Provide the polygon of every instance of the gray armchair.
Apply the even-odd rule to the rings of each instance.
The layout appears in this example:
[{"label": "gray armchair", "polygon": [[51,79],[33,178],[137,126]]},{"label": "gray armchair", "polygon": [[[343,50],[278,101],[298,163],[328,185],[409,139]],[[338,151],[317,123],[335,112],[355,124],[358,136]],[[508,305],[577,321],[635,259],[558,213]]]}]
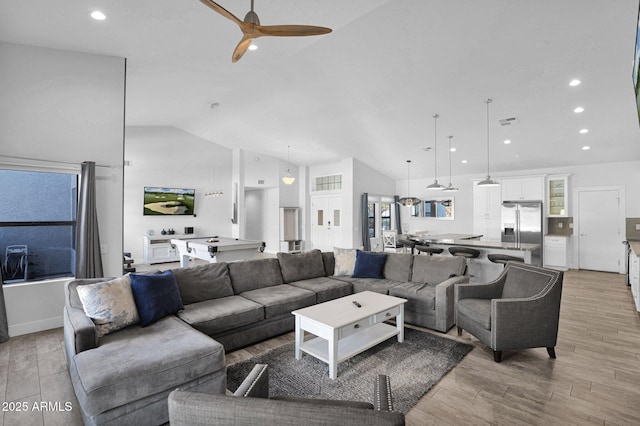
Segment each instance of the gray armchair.
[{"label": "gray armchair", "polygon": [[178,390],[173,391],[169,396],[169,417],[171,426],[202,426],[206,425],[235,426],[262,426],[276,424],[280,426],[341,426],[345,424],[359,426],[378,426],[405,425],[404,414],[393,411],[390,385],[387,376],[378,375],[374,383],[373,404],[363,402],[310,399],[291,397],[273,397],[269,400],[268,367],[264,364],[257,364],[235,392],[231,395],[217,395]]},{"label": "gray armchair", "polygon": [[555,359],[555,348],[557,337],[563,276],[563,272],[517,262],[508,262],[504,270],[494,281],[484,284],[458,284],[455,288],[455,320],[459,337],[463,329],[476,337],[493,350],[495,362],[501,362],[502,350],[546,347],[550,357]]}]

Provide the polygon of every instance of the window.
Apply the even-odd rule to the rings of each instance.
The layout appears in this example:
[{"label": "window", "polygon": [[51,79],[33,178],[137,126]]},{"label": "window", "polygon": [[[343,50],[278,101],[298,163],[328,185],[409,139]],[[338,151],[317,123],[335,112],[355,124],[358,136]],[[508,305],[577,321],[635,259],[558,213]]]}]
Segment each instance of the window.
[{"label": "window", "polygon": [[342,175],[332,175],[330,176],[324,176],[316,177],[315,180],[314,191],[321,191],[340,190],[342,187]]},{"label": "window", "polygon": [[369,203],[368,206],[368,228],[369,238],[374,238],[376,235],[376,204],[374,203]]},{"label": "window", "polygon": [[381,219],[382,230],[391,230],[391,213],[392,207],[391,203],[380,203]]},{"label": "window", "polygon": [[395,229],[395,208],[393,201],[388,197],[374,196],[370,196],[368,206],[368,221],[367,225],[369,238],[382,237],[382,230],[390,230]]},{"label": "window", "polygon": [[4,284],[61,277],[75,276],[75,246],[78,175],[74,173],[59,173],[5,170],[0,170],[0,180],[3,184],[3,201],[0,205],[0,259]]}]

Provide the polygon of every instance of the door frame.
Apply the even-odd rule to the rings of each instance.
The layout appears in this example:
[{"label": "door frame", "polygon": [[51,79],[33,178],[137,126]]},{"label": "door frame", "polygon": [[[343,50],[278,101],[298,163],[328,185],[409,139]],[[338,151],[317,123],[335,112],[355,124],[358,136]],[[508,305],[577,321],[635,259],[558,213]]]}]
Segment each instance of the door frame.
[{"label": "door frame", "polygon": [[[573,191],[574,220],[573,239],[572,243],[573,253],[572,260],[576,269],[580,269],[580,225],[579,196],[581,192],[606,191],[610,191],[614,190],[618,191],[620,202],[619,201],[618,223],[619,235],[622,242],[625,238],[626,216],[626,197],[625,186],[616,186],[575,187]],[[624,245],[621,243],[618,251],[618,274],[626,274],[624,257],[625,258],[626,254]]]}]

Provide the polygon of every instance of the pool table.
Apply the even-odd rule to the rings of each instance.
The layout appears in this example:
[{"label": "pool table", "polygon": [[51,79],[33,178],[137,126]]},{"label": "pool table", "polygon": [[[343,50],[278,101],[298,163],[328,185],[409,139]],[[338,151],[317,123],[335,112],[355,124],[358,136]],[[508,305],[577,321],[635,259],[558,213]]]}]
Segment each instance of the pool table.
[{"label": "pool table", "polygon": [[210,263],[243,260],[249,259],[253,258],[258,251],[264,250],[265,242],[222,237],[215,237],[193,238],[171,239],[171,243],[178,249],[181,267],[189,267],[189,258],[196,258],[209,261]]}]

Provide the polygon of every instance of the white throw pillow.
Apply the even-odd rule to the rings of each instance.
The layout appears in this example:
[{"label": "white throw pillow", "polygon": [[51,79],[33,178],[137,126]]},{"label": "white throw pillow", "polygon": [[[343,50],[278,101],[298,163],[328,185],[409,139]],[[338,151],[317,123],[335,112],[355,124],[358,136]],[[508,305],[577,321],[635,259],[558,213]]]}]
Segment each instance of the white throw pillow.
[{"label": "white throw pillow", "polygon": [[131,282],[128,274],[122,277],[109,281],[98,283],[78,286],[77,291],[85,312],[88,317],[90,317],[95,324],[98,338],[108,334],[139,322],[139,317],[131,287]]},{"label": "white throw pillow", "polygon": [[334,276],[351,276],[353,275],[356,259],[356,249],[347,249],[334,247],[333,251],[334,253],[335,264],[334,271]]}]

